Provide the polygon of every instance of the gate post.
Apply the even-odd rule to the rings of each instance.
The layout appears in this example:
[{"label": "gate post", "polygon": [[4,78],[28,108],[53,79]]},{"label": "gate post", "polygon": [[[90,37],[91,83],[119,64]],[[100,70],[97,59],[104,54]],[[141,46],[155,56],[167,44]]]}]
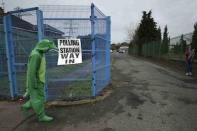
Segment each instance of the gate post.
[{"label": "gate post", "polygon": [[111,36],[110,34],[111,30],[111,19],[109,15],[107,18],[106,16],[106,46],[105,44],[106,50],[105,48],[106,52],[106,75],[105,73],[107,80],[106,78],[107,81],[107,85],[110,80],[110,50]]},{"label": "gate post", "polygon": [[96,96],[96,52],[95,37],[95,22],[94,9],[95,7],[93,3],[91,5],[91,14],[90,18],[91,22],[91,39],[92,51],[91,55],[92,59],[92,89],[91,87],[92,92],[92,96]]},{"label": "gate post", "polygon": [[[38,41],[41,41],[44,37],[44,29],[43,16],[43,12],[41,10],[37,9],[36,12],[37,17],[37,21],[38,35]],[[45,101],[47,101],[48,97],[48,87],[47,82],[46,83],[45,81],[44,90]],[[46,81],[47,81],[47,77],[45,74],[45,77]]]},{"label": "gate post", "polygon": [[36,10],[37,17],[37,21],[38,35],[38,39],[40,42],[43,38],[44,34],[43,21],[43,12],[42,11],[38,9],[39,10]]},{"label": "gate post", "polygon": [[11,14],[9,12],[7,15],[3,17],[4,24],[5,38],[6,49],[6,53],[8,68],[9,84],[10,88],[10,92],[12,99],[16,96],[17,96],[18,92],[16,85],[16,71],[15,67],[14,52],[13,42],[12,31]]}]

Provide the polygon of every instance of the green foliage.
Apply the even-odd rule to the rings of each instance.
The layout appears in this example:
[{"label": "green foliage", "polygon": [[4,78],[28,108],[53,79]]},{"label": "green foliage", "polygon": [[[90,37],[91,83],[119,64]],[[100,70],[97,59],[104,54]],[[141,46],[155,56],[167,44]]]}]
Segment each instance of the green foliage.
[{"label": "green foliage", "polygon": [[151,42],[149,43],[143,44],[143,47],[142,52],[143,56],[150,57],[160,57],[160,43],[156,42]]},{"label": "green foliage", "polygon": [[111,50],[117,50],[117,48],[116,44],[111,44]]},{"label": "green foliage", "polygon": [[162,49],[163,49],[161,53],[164,54],[168,53],[169,49],[169,42],[170,40],[168,36],[168,31],[167,24],[164,29],[163,38],[162,43],[161,47],[162,45]]},{"label": "green foliage", "polygon": [[173,46],[172,51],[173,53],[178,54],[184,54],[185,51],[187,47],[186,40],[185,41],[183,36],[182,34],[180,40],[177,44],[176,42],[176,45]]},{"label": "green foliage", "polygon": [[194,26],[194,31],[192,37],[192,43],[191,44],[192,48],[196,48],[197,50],[197,23],[195,23]]},{"label": "green foliage", "polygon": [[182,54],[183,53],[181,44],[179,43],[175,43],[177,44],[173,46],[172,51],[173,53],[178,54]]},{"label": "green foliage", "polygon": [[132,51],[133,45],[131,41],[129,45],[128,52],[131,56],[133,52]]},{"label": "green foliage", "polygon": [[157,30],[157,39],[156,42],[157,40],[160,44],[161,40],[161,30],[160,26]]},{"label": "green foliage", "polygon": [[[131,48],[131,47],[135,47],[135,49],[137,44],[138,52],[137,50],[138,55],[142,55],[142,52],[143,44],[155,41],[159,41],[160,44],[161,38],[161,31],[160,27],[158,28],[157,29],[157,24],[152,16],[152,11],[149,11],[148,13],[145,11],[143,11],[143,13],[141,21],[138,27],[135,31],[135,34],[134,34],[132,42],[129,43],[133,45],[128,46]],[[133,49],[129,49],[130,51]]]},{"label": "green foliage", "polygon": [[152,11],[149,11],[147,14],[146,11],[143,11],[143,14],[141,22],[139,28],[139,32],[138,30],[139,37],[141,40],[142,44],[145,43],[149,42],[154,41],[157,39],[157,35],[158,31],[156,23],[152,17],[151,14],[152,16]]},{"label": "green foliage", "polygon": [[[69,83],[71,84],[66,85],[65,89],[64,90],[65,96],[70,97],[80,97],[87,96],[91,96],[91,80],[87,80],[88,81],[81,81],[75,82],[77,81],[73,82]],[[90,79],[90,77],[86,77],[88,78]]]},{"label": "green foliage", "polygon": [[132,41],[129,45],[128,53],[131,55],[138,55],[138,51],[137,53],[138,49],[138,46],[135,44],[133,44]]},{"label": "green foliage", "polygon": [[180,40],[180,47],[182,52],[184,53],[187,47],[187,45],[186,40],[183,39],[183,35],[182,33]]},{"label": "green foliage", "polygon": [[126,42],[121,42],[123,43],[119,43],[115,44],[116,43],[111,44],[111,50],[114,50],[118,51],[121,46],[129,46],[130,44]]},{"label": "green foliage", "polygon": [[5,13],[3,8],[1,6],[0,9],[0,17],[4,16],[4,12]]},{"label": "green foliage", "polygon": [[111,50],[115,50],[118,51],[121,45],[122,44],[111,44]]}]

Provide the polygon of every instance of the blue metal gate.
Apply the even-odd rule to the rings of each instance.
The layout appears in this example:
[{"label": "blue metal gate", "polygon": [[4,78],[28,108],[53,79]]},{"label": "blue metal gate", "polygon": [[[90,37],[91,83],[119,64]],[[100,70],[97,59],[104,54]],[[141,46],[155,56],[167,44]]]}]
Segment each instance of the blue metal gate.
[{"label": "blue metal gate", "polygon": [[[11,98],[13,98],[23,94],[25,90],[26,86],[26,70],[27,66],[28,56],[34,47],[36,43],[36,42],[42,39],[42,32],[41,28],[42,24],[41,22],[42,11],[40,11],[37,7],[35,8],[31,8],[14,11],[8,12],[6,16],[3,17],[3,23],[4,27],[5,37],[4,45],[2,49],[6,51],[6,60],[3,60],[2,63],[6,64],[8,74],[1,77],[0,76],[0,80],[3,80],[4,85],[0,84],[2,86],[5,88],[9,88]],[[5,83],[5,79],[8,79],[8,82]]]},{"label": "blue metal gate", "polygon": [[[66,38],[78,38],[81,40],[82,50],[82,55],[83,63],[77,65],[57,66],[57,59],[58,57],[56,53],[46,53],[47,65],[47,75],[46,73],[47,82],[45,89],[46,100],[82,98],[87,97],[96,96],[103,88],[109,84],[110,78],[110,17],[106,16],[93,4],[90,6],[67,6],[61,5],[57,6],[51,5],[40,6],[40,8],[33,8],[9,12],[4,18],[4,24],[6,36],[6,49],[8,68],[9,79],[10,83],[9,82],[11,97],[13,98],[24,93],[26,77],[26,69],[27,59],[30,52],[35,46],[36,42],[44,38],[52,40],[57,44],[57,39]],[[12,15],[22,12],[30,12],[32,18],[28,19],[22,18],[19,20]],[[13,22],[18,23],[17,27],[13,27]],[[28,14],[21,17],[29,17]]]}]

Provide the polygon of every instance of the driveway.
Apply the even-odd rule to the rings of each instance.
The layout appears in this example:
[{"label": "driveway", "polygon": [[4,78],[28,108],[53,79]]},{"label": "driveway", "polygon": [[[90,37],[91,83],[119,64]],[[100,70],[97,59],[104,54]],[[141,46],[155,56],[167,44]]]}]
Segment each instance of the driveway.
[{"label": "driveway", "polygon": [[48,114],[55,117],[54,121],[50,123],[38,123],[35,116],[31,117],[13,129],[17,131],[197,131],[197,81],[193,78],[184,76],[184,75],[171,70],[143,60],[128,56],[127,54],[112,53],[112,78],[111,82],[112,82],[113,93],[104,100],[96,103],[79,106],[65,107],[54,107],[47,109]]}]

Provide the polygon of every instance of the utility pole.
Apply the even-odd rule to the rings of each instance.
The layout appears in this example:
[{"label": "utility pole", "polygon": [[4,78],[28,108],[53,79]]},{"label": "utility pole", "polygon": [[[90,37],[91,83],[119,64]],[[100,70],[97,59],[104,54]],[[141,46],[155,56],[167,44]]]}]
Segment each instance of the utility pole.
[{"label": "utility pole", "polygon": [[69,37],[73,37],[74,32],[73,31],[73,24],[71,19],[70,21],[69,24],[70,22],[69,27]]}]

